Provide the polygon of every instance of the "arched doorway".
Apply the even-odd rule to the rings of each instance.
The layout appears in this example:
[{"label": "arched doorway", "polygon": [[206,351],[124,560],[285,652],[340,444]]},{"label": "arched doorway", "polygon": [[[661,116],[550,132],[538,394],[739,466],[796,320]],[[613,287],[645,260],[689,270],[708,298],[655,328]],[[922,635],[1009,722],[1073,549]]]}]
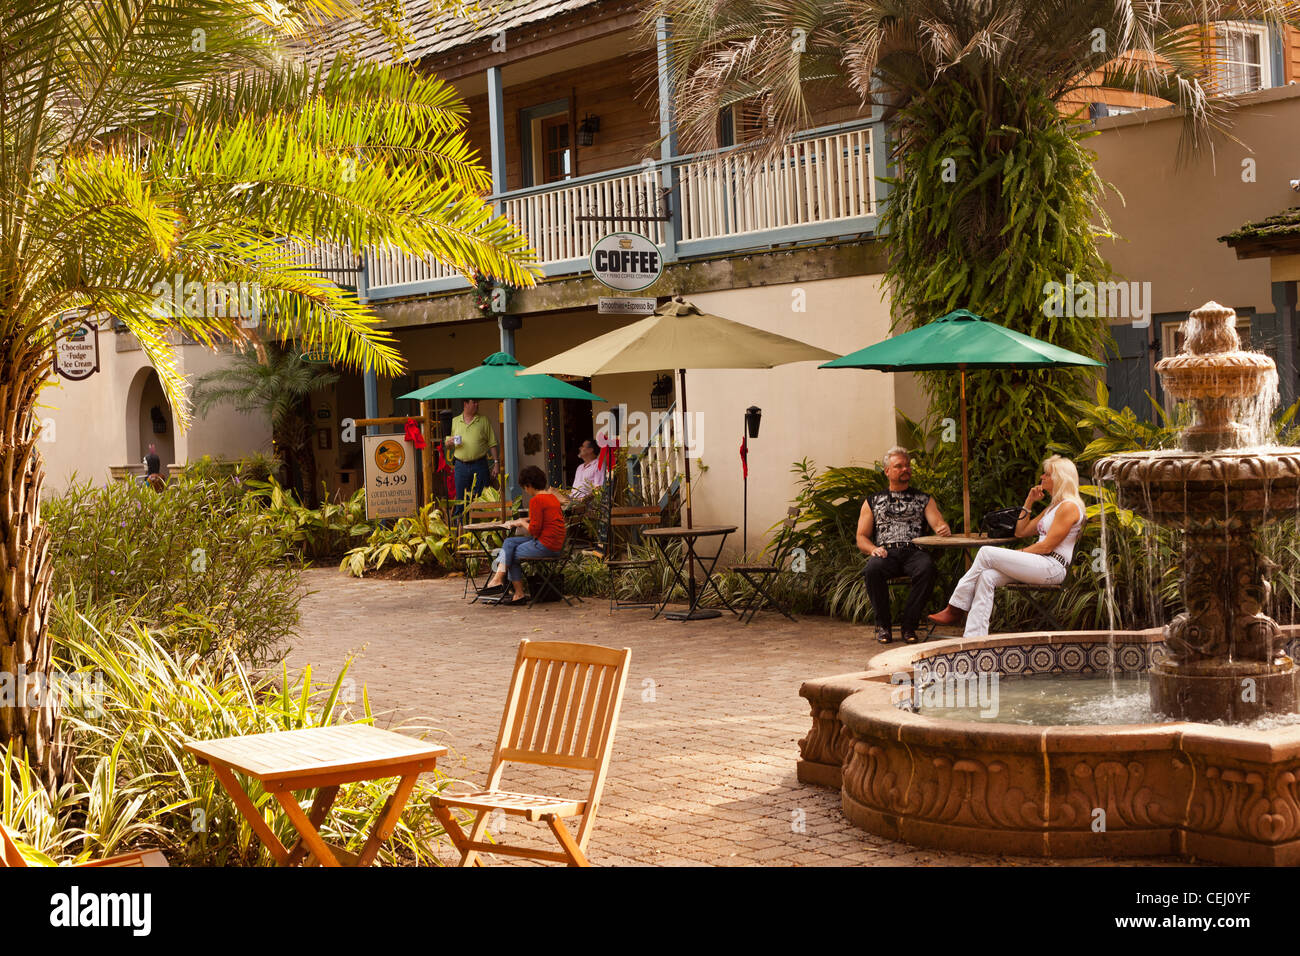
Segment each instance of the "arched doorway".
[{"label": "arched doorway", "polygon": [[174,416],[163,391],[159,377],[151,366],[137,370],[128,392],[125,420],[126,445],[129,464],[141,463],[151,444],[155,445],[165,473],[167,465],[175,461],[175,447]]}]

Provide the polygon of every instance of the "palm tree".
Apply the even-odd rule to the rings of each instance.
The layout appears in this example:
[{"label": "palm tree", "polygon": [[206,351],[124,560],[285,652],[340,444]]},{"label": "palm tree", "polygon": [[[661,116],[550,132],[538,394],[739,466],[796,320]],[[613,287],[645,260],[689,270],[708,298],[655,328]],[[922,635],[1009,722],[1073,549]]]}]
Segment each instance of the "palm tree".
[{"label": "palm tree", "polygon": [[[1183,157],[1231,127],[1207,27],[1217,21],[1245,18],[1278,23],[1300,17],[1298,2],[1191,0],[657,0],[648,18],[671,17],[675,98],[685,143],[692,150],[715,145],[719,110],[742,103],[756,104],[766,123],[752,146],[770,159],[794,131],[810,126],[816,101],[850,91],[889,121],[896,174],[879,222],[891,252],[887,280],[895,326],[915,327],[960,306],[1075,351],[1096,355],[1110,338],[1105,318],[1063,319],[1044,308],[1044,286],[1054,280],[1104,280],[1109,270],[1097,249],[1098,238],[1111,236],[1101,203],[1104,187],[1082,142],[1090,132],[1072,113],[1098,88],[1131,90],[1167,101],[1184,109]],[[1088,388],[1089,374],[989,372],[971,379],[972,434],[985,440],[971,452],[997,462],[1034,462],[1050,442],[1071,435],[1070,426],[1052,412]],[[936,417],[957,409],[956,376],[927,372],[926,383]]]},{"label": "palm tree", "polygon": [[290,345],[268,344],[264,361],[254,351],[236,352],[227,366],[205,374],[195,381],[192,400],[197,411],[203,413],[220,404],[231,404],[238,411],[251,414],[266,414],[271,428],[275,455],[283,462],[288,472],[287,480],[307,506],[314,508],[318,502],[310,398],[310,394],[338,382],[339,374],[326,365],[307,359]]},{"label": "palm tree", "polygon": [[[295,341],[339,367],[396,375],[402,364],[392,339],[352,293],[295,265],[293,245],[323,241],[358,248],[384,243],[516,285],[533,285],[536,273],[522,235],[481,200],[491,181],[465,140],[466,110],[450,86],[405,67],[355,63],[339,58],[311,67],[287,57],[284,26],[347,4],[337,0],[256,3],[249,0],[25,0],[0,10],[0,479],[0,676],[48,674],[49,535],[38,508],[45,474],[32,415],[39,391],[50,379],[54,346],[82,310],[122,321],[155,366],[181,426],[189,417],[168,334],[179,332],[206,346],[267,338]],[[57,717],[52,708],[31,705],[20,692],[16,706],[0,706],[0,745],[21,745],[47,785],[55,784],[66,756],[56,744]],[[258,325],[242,320],[221,296],[241,283],[257,292]]]}]

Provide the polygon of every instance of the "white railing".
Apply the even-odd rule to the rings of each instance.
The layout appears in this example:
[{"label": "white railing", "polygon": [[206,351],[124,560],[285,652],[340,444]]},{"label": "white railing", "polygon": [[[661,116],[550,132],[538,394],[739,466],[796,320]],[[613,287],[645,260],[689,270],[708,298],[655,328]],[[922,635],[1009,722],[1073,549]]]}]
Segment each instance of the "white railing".
[{"label": "white railing", "polygon": [[370,250],[368,284],[371,289],[412,284],[438,279],[449,279],[462,275],[456,269],[429,257],[421,259],[402,252],[390,246]]},{"label": "white railing", "polygon": [[751,153],[734,151],[685,163],[679,168],[683,241],[721,237],[866,216],[875,213],[875,181],[872,165],[872,128],[862,128],[799,140],[786,145],[777,158],[762,163]]},{"label": "white railing", "polygon": [[663,243],[662,222],[640,223],[632,221],[578,221],[579,216],[616,217],[620,215],[642,217],[654,214],[658,206],[658,174],[651,168],[636,173],[529,192],[514,198],[506,197],[502,204],[505,217],[526,233],[542,264],[589,257],[595,243],[614,228],[638,232],[658,243]]},{"label": "white railing", "polygon": [[[679,210],[682,230],[676,241],[711,240],[704,248],[716,253],[730,237],[743,237],[736,248],[754,245],[750,237],[765,232],[815,227],[875,215],[877,207],[872,125],[853,125],[811,132],[784,146],[778,157],[760,163],[756,153],[737,148],[673,160],[679,185],[667,202]],[[582,263],[600,238],[612,231],[636,231],[661,245],[666,241],[663,222],[636,221],[660,212],[660,168],[652,165],[584,176],[576,180],[495,195],[505,216],[525,233],[541,265]],[[385,246],[369,251],[367,285],[376,298],[405,295],[404,287],[429,286],[451,289],[462,277],[458,271],[431,258],[416,258]],[[357,263],[349,245],[326,245],[300,249],[300,262],[320,268],[323,274],[345,285],[355,284],[347,276]],[[553,273],[558,275],[571,269],[566,264]]]},{"label": "white railing", "polygon": [[355,277],[359,264],[358,258],[353,251],[350,243],[315,243],[311,245],[290,241],[285,243],[284,248],[293,262],[300,266],[309,267],[325,277],[341,285],[356,285]]},{"label": "white railing", "polygon": [[646,446],[638,456],[638,475],[642,500],[648,503],[659,503],[672,492],[674,484],[678,481],[684,470],[684,449],[680,438],[681,418],[674,403],[665,413],[654,433],[650,436]]}]

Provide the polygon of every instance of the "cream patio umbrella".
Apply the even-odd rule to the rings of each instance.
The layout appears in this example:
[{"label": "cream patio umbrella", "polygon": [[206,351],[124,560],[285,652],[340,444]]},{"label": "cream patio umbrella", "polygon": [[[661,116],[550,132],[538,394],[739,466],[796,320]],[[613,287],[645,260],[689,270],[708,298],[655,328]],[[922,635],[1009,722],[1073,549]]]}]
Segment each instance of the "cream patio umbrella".
[{"label": "cream patio umbrella", "polygon": [[[689,419],[687,415],[686,369],[763,369],[796,362],[833,359],[839,355],[793,339],[704,312],[678,296],[658,307],[652,316],[604,334],[528,368],[527,374],[562,374],[590,377],[595,375],[679,369],[685,446],[689,447]],[[686,528],[692,527],[690,461],[685,455],[685,484]]]}]

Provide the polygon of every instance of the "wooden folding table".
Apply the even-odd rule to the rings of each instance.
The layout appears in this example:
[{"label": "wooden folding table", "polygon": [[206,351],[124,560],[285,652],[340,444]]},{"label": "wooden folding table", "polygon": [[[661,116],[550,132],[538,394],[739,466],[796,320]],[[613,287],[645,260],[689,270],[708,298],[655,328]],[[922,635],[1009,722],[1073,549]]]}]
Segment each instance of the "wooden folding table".
[{"label": "wooden folding table", "polygon": [[[434,770],[438,758],[445,755],[448,748],[363,724],[349,724],[191,742],[185,748],[209,766],[279,865],[296,865],[310,853],[323,866],[370,865],[384,842],[395,828],[420,773]],[[400,780],[358,855],[325,843],[318,831],[342,784],[398,776]],[[235,770],[259,781],[265,791],[275,796],[301,836],[294,846],[286,850],[235,776]],[[292,792],[313,789],[318,790],[309,814],[305,813]]]}]

